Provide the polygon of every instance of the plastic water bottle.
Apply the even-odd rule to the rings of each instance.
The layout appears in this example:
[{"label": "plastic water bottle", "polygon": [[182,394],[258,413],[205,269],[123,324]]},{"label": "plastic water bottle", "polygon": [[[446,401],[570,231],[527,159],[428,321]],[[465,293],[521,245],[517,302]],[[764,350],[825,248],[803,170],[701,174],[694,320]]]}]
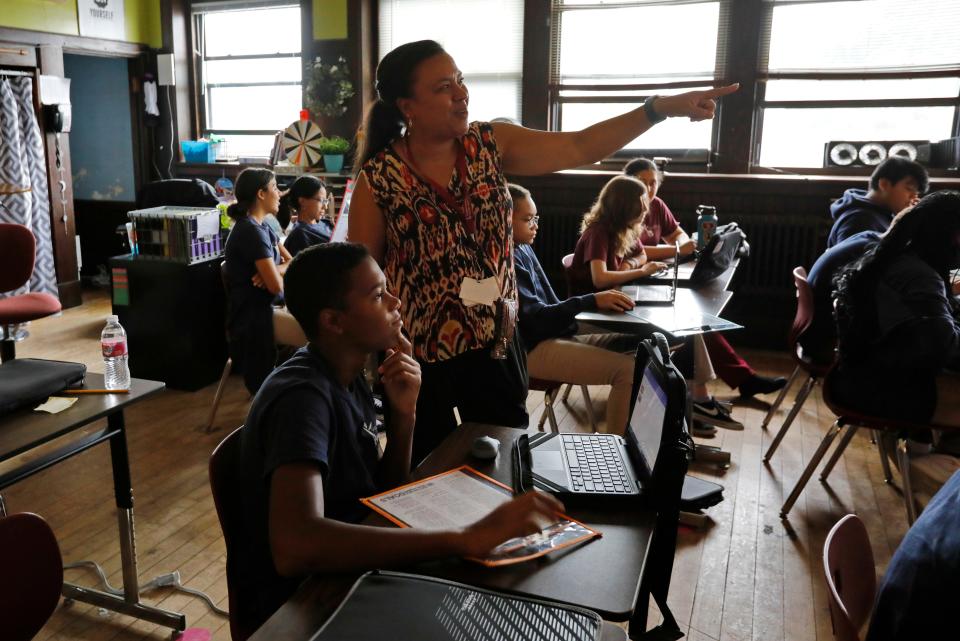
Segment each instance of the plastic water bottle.
[{"label": "plastic water bottle", "polygon": [[696,211],[698,216],[697,221],[697,247],[698,251],[702,251],[707,245],[715,233],[718,222],[718,218],[716,212],[716,208],[712,206],[700,205]]},{"label": "plastic water bottle", "polygon": [[127,337],[124,329],[120,324],[116,315],[110,315],[101,334],[101,345],[104,362],[104,370],[105,388],[113,390],[130,389],[130,373],[128,363]]}]

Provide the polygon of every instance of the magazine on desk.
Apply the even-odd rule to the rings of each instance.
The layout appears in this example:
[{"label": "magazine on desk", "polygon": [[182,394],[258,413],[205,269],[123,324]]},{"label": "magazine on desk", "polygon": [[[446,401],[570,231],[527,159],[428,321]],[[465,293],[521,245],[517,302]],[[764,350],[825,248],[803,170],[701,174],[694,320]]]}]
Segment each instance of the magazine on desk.
[{"label": "magazine on desk", "polygon": [[[497,507],[513,498],[513,489],[465,465],[362,500],[365,505],[400,527],[434,530],[459,529],[470,525],[484,517]],[[490,567],[515,564],[599,537],[601,533],[561,513],[558,521],[538,533],[505,541],[483,558],[466,557],[471,561]]]}]

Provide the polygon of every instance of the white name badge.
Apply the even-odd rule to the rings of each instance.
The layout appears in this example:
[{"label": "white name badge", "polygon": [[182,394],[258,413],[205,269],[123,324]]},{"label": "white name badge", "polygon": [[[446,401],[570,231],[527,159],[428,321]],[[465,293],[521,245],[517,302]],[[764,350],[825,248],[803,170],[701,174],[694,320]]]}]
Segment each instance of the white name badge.
[{"label": "white name badge", "polygon": [[461,285],[460,297],[463,301],[465,306],[470,307],[474,305],[484,305],[493,306],[500,297],[500,292],[499,285],[496,278],[490,277],[480,280],[468,277],[462,280]]}]

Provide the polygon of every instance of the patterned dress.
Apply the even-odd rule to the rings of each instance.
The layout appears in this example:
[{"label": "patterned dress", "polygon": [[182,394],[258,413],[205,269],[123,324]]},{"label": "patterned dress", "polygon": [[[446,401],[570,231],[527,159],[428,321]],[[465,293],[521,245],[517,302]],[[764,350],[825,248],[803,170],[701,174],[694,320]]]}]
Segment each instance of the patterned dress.
[{"label": "patterned dress", "polygon": [[[414,356],[423,363],[442,361],[471,350],[490,347],[495,333],[494,307],[484,305],[465,306],[459,296],[462,279],[496,277],[503,299],[517,299],[511,229],[512,203],[502,170],[502,161],[490,123],[472,123],[460,141],[465,160],[455,168],[445,197],[411,167],[389,146],[365,163],[362,167],[374,199],[386,218],[386,247],[384,266],[389,289],[401,299],[403,320],[414,347]],[[466,221],[472,215],[476,230],[471,234]]]}]

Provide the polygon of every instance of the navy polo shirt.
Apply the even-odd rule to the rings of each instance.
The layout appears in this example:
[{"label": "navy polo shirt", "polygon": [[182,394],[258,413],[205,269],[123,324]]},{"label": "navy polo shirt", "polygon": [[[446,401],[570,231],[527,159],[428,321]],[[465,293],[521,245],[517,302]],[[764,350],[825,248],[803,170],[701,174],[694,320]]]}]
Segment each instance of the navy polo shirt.
[{"label": "navy polo shirt", "polygon": [[272,473],[281,466],[294,463],[308,463],[316,466],[323,478],[324,517],[352,523],[360,522],[369,513],[359,499],[378,493],[375,476],[380,454],[376,426],[376,414],[371,391],[361,375],[346,388],[337,381],[331,368],[319,353],[309,346],[300,349],[287,361],[273,371],[255,396],[242,432],[242,447],[239,490],[242,494],[244,532],[232,550],[235,561],[238,608],[249,624],[259,626],[292,595],[304,577],[286,579],[276,572],[270,548],[268,526],[270,481]]}]

